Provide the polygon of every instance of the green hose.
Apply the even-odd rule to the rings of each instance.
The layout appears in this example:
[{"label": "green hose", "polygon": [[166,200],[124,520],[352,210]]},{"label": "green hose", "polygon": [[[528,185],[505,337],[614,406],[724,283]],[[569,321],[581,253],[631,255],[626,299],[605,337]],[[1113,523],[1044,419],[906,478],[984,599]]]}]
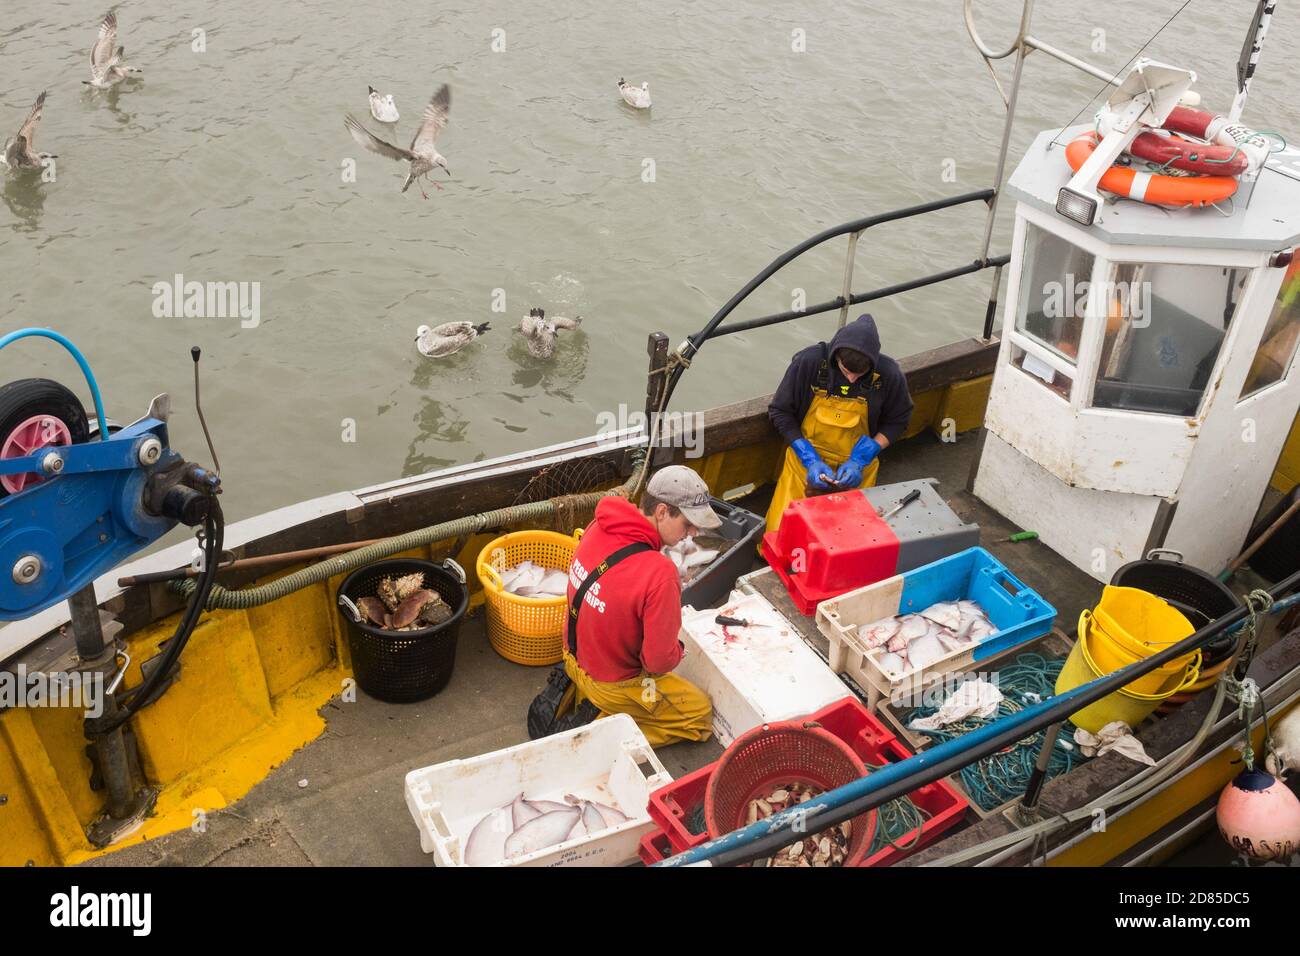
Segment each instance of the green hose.
[{"label": "green hose", "polygon": [[[267,584],[236,590],[227,589],[218,584],[213,584],[206,609],[246,609],[267,604],[294,592],[392,555],[441,541],[520,523],[550,519],[557,513],[556,498],[540,502],[522,504],[455,519],[392,537],[368,546],[330,558],[292,573]],[[627,485],[612,490],[569,496],[562,500],[576,511],[592,507],[602,498],[620,493],[626,489]],[[189,578],[170,582],[169,587],[186,599],[196,589],[195,579]]]}]

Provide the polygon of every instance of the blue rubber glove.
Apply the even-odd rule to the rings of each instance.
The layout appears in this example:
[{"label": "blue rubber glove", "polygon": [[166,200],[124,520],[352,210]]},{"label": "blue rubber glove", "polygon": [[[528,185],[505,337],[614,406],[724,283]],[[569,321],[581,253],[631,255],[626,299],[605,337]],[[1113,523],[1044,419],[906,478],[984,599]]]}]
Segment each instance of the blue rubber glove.
[{"label": "blue rubber glove", "polygon": [[832,469],[820,458],[809,440],[801,438],[791,446],[797,458],[805,468],[807,473],[806,479],[809,486],[816,488],[830,488],[825,479],[830,478],[833,473]]},{"label": "blue rubber glove", "polygon": [[864,469],[872,463],[881,451],[881,445],[869,436],[863,436],[855,444],[847,461],[839,467],[834,477],[836,483],[845,488],[857,488],[862,482]]}]

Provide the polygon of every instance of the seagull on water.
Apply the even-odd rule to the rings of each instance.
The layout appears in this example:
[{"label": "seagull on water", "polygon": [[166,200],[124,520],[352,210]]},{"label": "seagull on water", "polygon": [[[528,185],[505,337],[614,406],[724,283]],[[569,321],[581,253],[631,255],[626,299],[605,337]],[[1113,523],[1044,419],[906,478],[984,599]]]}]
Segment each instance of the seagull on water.
[{"label": "seagull on water", "polygon": [[[405,149],[386,142],[364,128],[356,119],[349,115],[345,118],[345,124],[353,138],[359,145],[382,156],[409,163],[409,171],[400,191],[405,192],[411,184],[424,177],[436,167],[442,167],[450,178],[450,173],[443,156],[437,151],[435,144],[437,137],[447,124],[450,95],[449,87],[445,83],[434,94],[425,109],[422,122],[413,139],[409,148]],[[421,194],[427,199],[427,195],[421,185]],[[441,186],[434,181],[435,186],[441,191]]]},{"label": "seagull on water", "polygon": [[647,109],[651,107],[651,100],[648,88],[648,82],[643,82],[639,88],[626,82],[623,77],[618,82],[618,88],[624,101],[632,107],[640,109]]},{"label": "seagull on water", "polygon": [[43,167],[45,159],[58,158],[53,154],[37,152],[34,146],[34,136],[36,127],[40,120],[47,94],[44,90],[36,99],[25,121],[15,137],[6,140],[1,158],[8,169],[18,171],[34,169]]},{"label": "seagull on water", "polygon": [[399,114],[392,94],[381,95],[373,86],[369,86],[369,105],[371,114],[376,121],[387,123],[396,123],[399,119]]},{"label": "seagull on water", "polygon": [[466,321],[444,323],[431,328],[422,324],[417,330],[416,343],[418,351],[426,357],[439,358],[448,356],[458,351],[473,341],[480,335],[490,331],[489,323],[476,324]]},{"label": "seagull on water", "polygon": [[575,330],[580,326],[582,319],[581,315],[572,319],[561,316],[547,318],[542,308],[532,308],[527,315],[523,317],[517,331],[521,333],[525,338],[529,353],[534,357],[542,359],[550,359],[554,353],[559,330]]},{"label": "seagull on water", "polygon": [[140,74],[144,71],[138,68],[126,66],[121,62],[124,55],[124,46],[116,46],[117,19],[114,12],[110,11],[104,17],[99,27],[98,37],[90,52],[91,80],[81,82],[98,89],[109,89],[133,74]]}]

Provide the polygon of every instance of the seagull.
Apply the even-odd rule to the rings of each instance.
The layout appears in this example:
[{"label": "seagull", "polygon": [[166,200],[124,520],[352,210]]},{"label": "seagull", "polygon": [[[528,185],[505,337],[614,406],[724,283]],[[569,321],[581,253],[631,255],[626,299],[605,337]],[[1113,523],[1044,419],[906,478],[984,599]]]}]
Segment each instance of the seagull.
[{"label": "seagull", "polygon": [[381,95],[372,85],[369,89],[369,101],[370,111],[375,120],[384,123],[396,123],[400,117],[392,94]]},{"label": "seagull", "polygon": [[130,75],[143,73],[141,69],[120,64],[124,55],[124,47],[116,45],[117,22],[115,13],[110,11],[104,17],[99,27],[98,36],[90,54],[91,80],[82,82],[98,89],[108,89],[119,83]]},{"label": "seagull", "polygon": [[527,315],[522,318],[518,330],[525,338],[529,353],[535,358],[548,359],[554,355],[558,330],[573,330],[578,328],[582,320],[581,316],[572,319],[561,316],[546,318],[544,310],[540,308],[532,308]]},{"label": "seagull", "polygon": [[17,171],[41,168],[44,164],[44,160],[57,157],[53,154],[37,152],[34,147],[34,137],[36,126],[40,121],[47,94],[44,90],[36,99],[25,121],[15,137],[6,140],[2,157],[4,164],[8,169]]},{"label": "seagull", "polygon": [[458,351],[473,341],[480,335],[490,331],[490,323],[476,324],[465,321],[442,323],[434,328],[422,324],[417,330],[416,342],[418,351],[426,357],[439,358],[448,356]]},{"label": "seagull", "polygon": [[651,100],[648,88],[648,82],[643,82],[640,88],[627,83],[623,77],[618,82],[618,88],[625,102],[632,107],[640,109],[647,109],[651,107]]},{"label": "seagull", "polygon": [[[409,149],[402,149],[379,138],[364,128],[356,119],[349,115],[345,118],[345,124],[353,138],[359,145],[379,155],[399,161],[404,160],[410,164],[408,174],[401,188],[402,193],[406,191],[412,183],[425,176],[439,165],[450,175],[443,156],[436,149],[435,142],[438,135],[446,126],[449,107],[450,93],[449,88],[445,83],[437,90],[424,110],[423,119]],[[421,194],[427,199],[427,195],[421,185]],[[434,182],[435,186],[441,190],[441,186]]]}]

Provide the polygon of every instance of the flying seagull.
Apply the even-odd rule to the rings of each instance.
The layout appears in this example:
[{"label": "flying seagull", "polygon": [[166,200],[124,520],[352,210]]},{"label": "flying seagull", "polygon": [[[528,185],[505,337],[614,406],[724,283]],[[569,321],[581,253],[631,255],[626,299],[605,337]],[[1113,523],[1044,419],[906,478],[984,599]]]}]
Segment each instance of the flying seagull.
[{"label": "flying seagull", "polygon": [[416,342],[418,351],[426,357],[439,358],[453,354],[473,341],[480,335],[490,330],[489,323],[475,324],[467,321],[446,322],[432,328],[422,324],[417,330]]},{"label": "flying seagull", "polygon": [[15,137],[6,140],[2,158],[6,167],[11,170],[28,170],[42,167],[45,159],[58,158],[53,154],[36,152],[34,145],[35,129],[41,118],[47,92],[43,91],[36,99],[25,121]]},{"label": "flying seagull", "polygon": [[99,27],[98,36],[90,52],[91,80],[81,82],[98,89],[109,89],[133,74],[141,74],[142,70],[122,64],[124,53],[124,46],[116,46],[117,36],[117,21],[115,13],[111,11],[104,16]]},{"label": "flying seagull", "polygon": [[558,330],[573,330],[578,328],[582,320],[581,316],[572,319],[561,316],[547,318],[542,308],[532,308],[527,315],[523,317],[517,330],[524,335],[529,353],[535,358],[548,359],[552,357],[555,350]]},{"label": "flying seagull", "polygon": [[[379,155],[395,160],[409,162],[409,171],[400,191],[405,192],[411,184],[424,177],[436,167],[442,167],[450,178],[450,173],[443,156],[436,150],[435,143],[437,137],[447,124],[450,95],[449,87],[445,83],[434,94],[424,111],[422,122],[407,150],[386,142],[367,130],[351,115],[346,116],[345,124],[353,138],[359,145]],[[427,195],[421,185],[421,194],[427,199]],[[443,188],[435,182],[437,189]]]}]

